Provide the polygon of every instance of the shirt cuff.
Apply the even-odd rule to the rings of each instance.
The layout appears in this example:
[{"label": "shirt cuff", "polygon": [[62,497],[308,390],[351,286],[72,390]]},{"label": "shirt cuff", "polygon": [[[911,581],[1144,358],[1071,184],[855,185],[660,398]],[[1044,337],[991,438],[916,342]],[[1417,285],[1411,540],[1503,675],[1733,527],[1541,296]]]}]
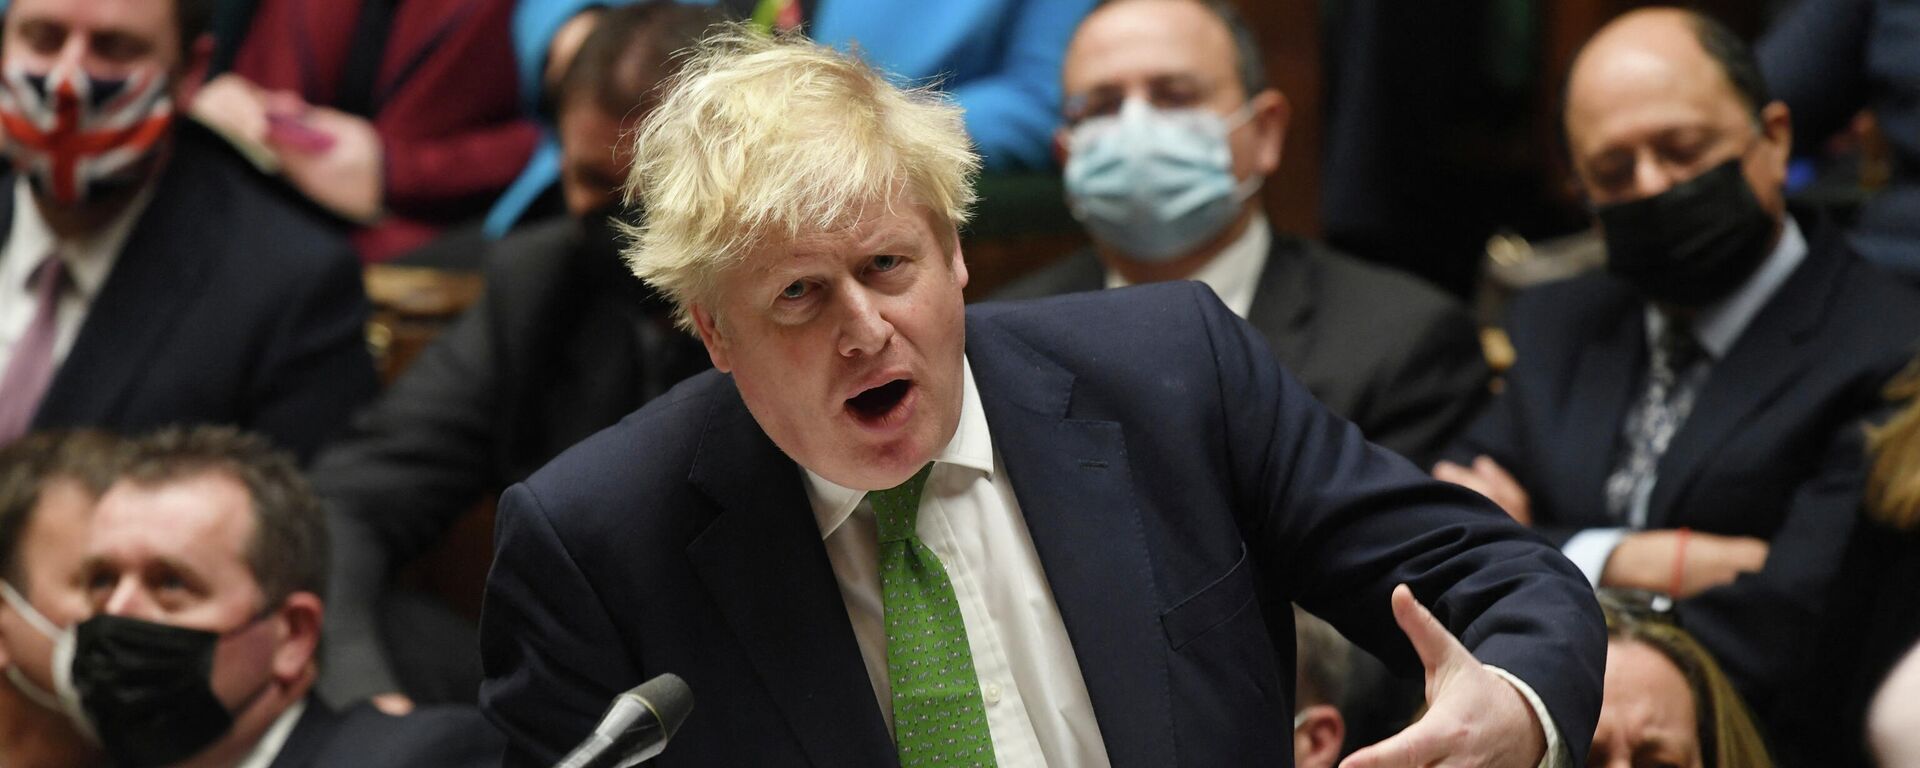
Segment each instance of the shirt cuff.
[{"label": "shirt cuff", "polygon": [[1563,555],[1583,573],[1593,587],[1599,588],[1606,565],[1612,553],[1630,531],[1625,528],[1597,528],[1582,530],[1571,537],[1561,550]]},{"label": "shirt cuff", "polygon": [[1543,730],[1546,750],[1537,768],[1570,768],[1573,764],[1566,744],[1562,739],[1544,703],[1529,685],[1504,669],[1488,664],[1483,664],[1484,668],[1505,680],[1519,692],[1533,711]]}]

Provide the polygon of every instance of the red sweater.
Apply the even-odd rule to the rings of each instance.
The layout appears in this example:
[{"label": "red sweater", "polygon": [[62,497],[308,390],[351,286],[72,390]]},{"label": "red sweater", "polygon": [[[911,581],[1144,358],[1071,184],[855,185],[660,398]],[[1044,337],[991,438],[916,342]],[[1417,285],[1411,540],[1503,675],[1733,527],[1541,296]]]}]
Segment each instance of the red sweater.
[{"label": "red sweater", "polygon": [[[354,242],[364,262],[384,261],[427,242],[448,225],[478,219],[501,190],[520,173],[538,138],[538,128],[518,110],[515,65],[508,35],[513,0],[405,0],[397,6],[373,91],[373,124],[384,146],[386,217],[354,234]],[[294,91],[313,104],[334,105],[362,0],[261,0],[235,59],[234,71],[266,89]]]}]

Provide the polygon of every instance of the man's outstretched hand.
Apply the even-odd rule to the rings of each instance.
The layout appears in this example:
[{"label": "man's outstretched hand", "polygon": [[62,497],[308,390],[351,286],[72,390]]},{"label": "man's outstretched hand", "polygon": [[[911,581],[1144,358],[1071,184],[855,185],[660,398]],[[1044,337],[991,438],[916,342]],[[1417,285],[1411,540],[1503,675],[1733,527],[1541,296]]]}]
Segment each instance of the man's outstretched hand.
[{"label": "man's outstretched hand", "polygon": [[1391,598],[1394,617],[1413,645],[1425,669],[1426,713],[1417,721],[1389,739],[1356,752],[1340,765],[1344,768],[1424,768],[1428,766],[1484,766],[1504,768],[1533,768],[1541,762],[1546,748],[1545,733],[1534,712],[1518,689],[1480,663],[1413,595],[1405,584],[1396,587]]}]

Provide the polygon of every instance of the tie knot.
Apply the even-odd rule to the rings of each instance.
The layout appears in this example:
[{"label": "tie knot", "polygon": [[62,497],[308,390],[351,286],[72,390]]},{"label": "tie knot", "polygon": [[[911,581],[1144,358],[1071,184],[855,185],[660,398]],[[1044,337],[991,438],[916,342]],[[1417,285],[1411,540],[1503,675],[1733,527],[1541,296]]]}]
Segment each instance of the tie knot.
[{"label": "tie knot", "polygon": [[932,467],[931,462],[906,481],[893,488],[868,492],[867,497],[875,514],[879,542],[884,544],[913,538],[916,530],[917,512],[922,490]]},{"label": "tie knot", "polygon": [[1704,356],[1706,352],[1686,325],[1678,322],[1669,322],[1661,331],[1657,341],[1656,352],[1667,370],[1677,374],[1686,369]]},{"label": "tie knot", "polygon": [[69,279],[68,271],[64,262],[57,253],[49,253],[29,275],[29,286],[37,298],[43,300],[60,295],[66,289]]}]

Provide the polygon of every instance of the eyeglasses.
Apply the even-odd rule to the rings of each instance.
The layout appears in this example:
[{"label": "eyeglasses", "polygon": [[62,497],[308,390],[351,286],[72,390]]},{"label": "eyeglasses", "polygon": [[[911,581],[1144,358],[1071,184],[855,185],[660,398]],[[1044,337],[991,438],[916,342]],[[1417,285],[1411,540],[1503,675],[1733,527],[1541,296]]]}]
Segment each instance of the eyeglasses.
[{"label": "eyeglasses", "polygon": [[1603,610],[1608,616],[1609,624],[1619,621],[1642,623],[1657,623],[1679,626],[1678,616],[1673,612],[1674,602],[1667,594],[1647,590],[1604,588],[1596,591],[1596,598]]}]

